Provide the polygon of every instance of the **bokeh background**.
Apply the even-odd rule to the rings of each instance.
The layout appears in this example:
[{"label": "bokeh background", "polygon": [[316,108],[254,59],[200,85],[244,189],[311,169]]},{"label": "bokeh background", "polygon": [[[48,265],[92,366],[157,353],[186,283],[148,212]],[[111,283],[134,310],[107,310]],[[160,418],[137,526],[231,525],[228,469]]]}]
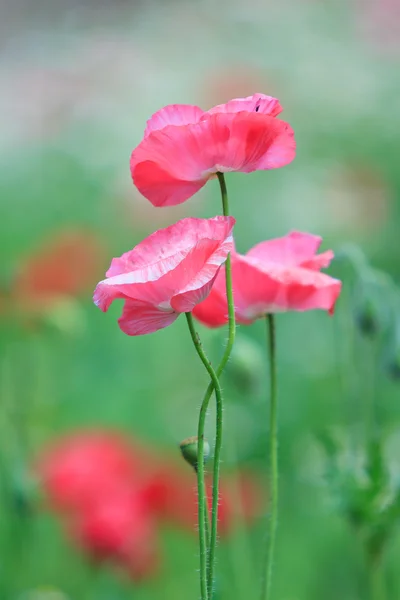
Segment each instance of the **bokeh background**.
[{"label": "bokeh background", "polygon": [[[169,209],[155,209],[133,188],[129,171],[129,153],[140,140],[147,117],[166,103],[191,103],[206,107],[258,91],[278,97],[285,108],[282,117],[293,125],[299,146],[295,162],[284,169],[247,175],[230,173],[227,179],[238,249],[244,251],[257,242],[296,229],[323,235],[325,248],[360,247],[372,265],[399,281],[400,245],[399,95],[400,12],[396,0],[235,0],[167,1],[46,0],[2,2],[0,28],[0,328],[0,440],[3,495],[0,508],[0,600],[107,600],[199,597],[197,536],[169,525],[160,529],[162,559],[158,569],[143,581],[132,581],[108,565],[94,567],[81,548],[68,538],[33,476],[35,457],[52,440],[67,432],[96,427],[121,431],[179,464],[179,440],[196,433],[198,410],[207,379],[191,345],[183,319],[156,334],[135,339],[123,335],[117,327],[118,305],[104,315],[92,304],[92,291],[114,257],[129,249],[149,233],[184,216],[213,216],[221,212],[217,182],[211,182],[188,203]],[[321,313],[279,315],[277,322],[279,367],[281,504],[274,588],[275,600],[364,600],[368,597],[368,577],[361,541],[342,509],[342,496],[326,478],[325,455],[317,438],[329,428],[341,439],[343,470],[353,465],[347,446],[353,431],[362,451],[364,425],[373,401],[378,412],[386,462],[395,486],[400,474],[400,383],[394,367],[397,339],[384,339],[378,350],[357,331],[355,269],[339,261],[329,272],[344,279],[344,291],[334,318]],[[256,474],[266,506],[248,530],[239,519],[220,543],[218,565],[218,598],[257,598],[260,549],[268,493],[266,481],[268,370],[263,322],[238,330],[240,356],[232,362],[225,382],[226,420],[223,472],[231,476],[247,468]],[[400,596],[400,534],[393,523],[383,562],[388,600]],[[219,356],[227,332],[200,330],[211,356]],[[207,432],[212,441],[214,413],[211,409]],[[400,332],[393,322],[387,330]]]}]

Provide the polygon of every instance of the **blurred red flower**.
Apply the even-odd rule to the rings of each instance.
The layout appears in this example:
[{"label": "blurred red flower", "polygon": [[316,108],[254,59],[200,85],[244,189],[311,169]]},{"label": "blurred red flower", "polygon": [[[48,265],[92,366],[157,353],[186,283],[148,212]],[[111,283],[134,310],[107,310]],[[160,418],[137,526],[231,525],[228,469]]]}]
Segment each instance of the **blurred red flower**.
[{"label": "blurred red flower", "polygon": [[35,328],[45,318],[63,326],[61,328],[74,327],[74,321],[79,320],[79,309],[75,301],[78,296],[92,287],[98,278],[103,262],[103,248],[96,236],[92,233],[84,230],[72,228],[56,232],[42,243],[39,249],[22,259],[19,265],[11,275],[11,281],[0,290],[0,315],[19,319],[24,325]]},{"label": "blurred red flower", "polygon": [[116,487],[118,492],[125,481],[131,481],[138,471],[140,458],[136,456],[131,447],[123,437],[113,432],[96,431],[81,431],[56,441],[54,445],[47,448],[37,463],[37,470],[45,487],[47,497],[52,507],[57,510],[68,511],[90,508],[103,495],[113,494]]},{"label": "blurred red flower", "polygon": [[21,264],[16,274],[12,287],[12,299],[23,309],[31,312],[42,311],[62,297],[76,297],[95,283],[103,257],[103,250],[97,238],[91,233],[76,229],[71,229],[58,232],[44,242],[39,250],[28,257]]},{"label": "blurred red flower", "polygon": [[[236,319],[238,323],[249,324],[268,313],[272,313],[292,310],[299,311],[322,309],[332,313],[341,289],[341,282],[319,271],[329,266],[334,254],[330,250],[318,255],[316,253],[322,241],[320,237],[306,233],[293,232],[284,237],[262,242],[254,247],[245,255],[232,253],[232,271]],[[219,274],[208,298],[194,308],[193,312],[197,319],[209,327],[218,327],[228,322],[224,268]]]},{"label": "blurred red flower", "polygon": [[[35,468],[39,481],[51,508],[57,512],[65,521],[69,535],[92,560],[110,562],[137,581],[154,576],[159,564],[158,527],[164,523],[169,523],[195,533],[197,520],[197,502],[196,481],[192,473],[182,465],[159,455],[142,443],[131,441],[116,432],[104,430],[88,430],[74,433],[59,440],[44,449],[36,464]],[[233,480],[221,480],[220,527],[222,535],[228,534],[240,519],[250,523],[263,510],[263,495],[254,477],[241,474]],[[209,501],[211,509],[211,483],[208,482]]]},{"label": "blurred red flower", "polygon": [[167,106],[154,114],[147,123],[142,142],[133,150],[130,163],[132,179],[139,191],[155,206],[169,206],[182,203],[203,187],[208,180],[218,172],[240,171],[245,173],[282,167],[290,163],[295,158],[295,143],[293,131],[289,124],[275,118],[283,109],[277,99],[263,94],[255,94],[246,98],[238,98],[214,107],[206,112],[196,106],[175,104]]},{"label": "blurred red flower", "polygon": [[129,488],[125,488],[115,489],[111,492],[107,489],[105,500],[94,502],[91,507],[80,511],[72,522],[71,534],[83,550],[96,561],[112,560],[137,582],[154,575],[157,570],[159,561],[156,524],[144,502],[144,499],[138,491]]},{"label": "blurred red flower", "polygon": [[118,322],[122,331],[129,335],[140,335],[154,332],[173,323],[181,313],[191,311],[195,305],[206,297],[210,290],[220,267],[233,247],[232,230],[235,221],[233,217],[219,217],[208,219],[186,218],[169,227],[157,231],[138,244],[135,248],[118,258],[114,258],[104,280],[97,285],[94,295],[94,303],[105,312],[116,298],[125,300],[123,313]]}]

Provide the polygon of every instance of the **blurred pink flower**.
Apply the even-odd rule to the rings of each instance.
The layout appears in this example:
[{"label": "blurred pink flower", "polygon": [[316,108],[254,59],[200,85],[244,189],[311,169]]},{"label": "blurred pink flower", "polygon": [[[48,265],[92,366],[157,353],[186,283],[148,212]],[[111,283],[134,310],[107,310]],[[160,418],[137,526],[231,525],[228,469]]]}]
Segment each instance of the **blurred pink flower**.
[{"label": "blurred pink flower", "polygon": [[[123,434],[101,429],[76,431],[45,447],[35,465],[36,475],[50,507],[63,518],[69,536],[93,561],[109,561],[136,581],[153,576],[156,572],[160,559],[158,534],[160,525],[167,522],[194,533],[197,521],[197,504],[196,481],[193,473],[182,464],[171,459],[140,442],[126,438]],[[221,535],[228,535],[241,519],[251,523],[262,511],[265,505],[264,494],[253,474],[241,473],[234,478],[226,478],[221,480],[220,511]],[[211,481],[207,482],[210,508],[211,508]]]},{"label": "blurred pink flower", "polygon": [[140,464],[140,458],[133,452],[131,447],[123,437],[112,432],[99,430],[89,431],[84,430],[57,440],[55,444],[47,448],[38,462],[37,469],[52,507],[57,510],[72,511],[77,508],[90,507],[99,497],[114,493],[115,489],[119,490],[122,482],[130,480],[135,476]]},{"label": "blurred pink flower", "polygon": [[[316,309],[328,310],[331,314],[341,289],[341,282],[319,272],[321,268],[328,267],[333,257],[333,252],[329,250],[319,255],[315,254],[322,240],[320,237],[306,233],[292,232],[284,237],[262,242],[254,247],[245,255],[232,253],[232,265],[235,311],[237,323],[248,324],[268,313],[272,313],[292,310],[301,311]],[[196,318],[209,327],[222,326],[228,321],[224,271],[221,270],[207,299],[197,306],[193,311]]]},{"label": "blurred pink flower", "polygon": [[117,490],[113,493],[107,493],[103,501],[92,504],[89,508],[79,511],[76,518],[72,522],[70,532],[77,543],[95,561],[111,560],[136,581],[147,579],[155,574],[158,568],[158,544],[156,524],[145,504],[142,495],[131,488]]},{"label": "blurred pink flower", "polygon": [[220,267],[233,247],[232,230],[235,220],[231,217],[217,217],[210,219],[202,219],[190,218],[184,219],[169,227],[157,231],[140,243],[132,250],[113,260],[104,280],[97,285],[94,295],[94,303],[105,312],[116,298],[125,300],[123,313],[118,322],[122,331],[129,335],[152,333],[173,323],[180,313],[191,311],[195,305],[206,297],[210,290]]},{"label": "blurred pink flower", "polygon": [[156,112],[147,123],[143,140],[132,153],[130,166],[133,182],[142,194],[155,206],[170,206],[184,202],[204,186],[206,182],[218,172],[241,171],[247,173],[257,170],[271,169],[285,166],[295,158],[295,143],[293,130],[287,123],[275,118],[282,110],[278,100],[262,94],[256,94],[245,98],[235,99],[215,107],[206,112],[196,106],[186,105],[170,105]]},{"label": "blurred pink flower", "polygon": [[58,440],[43,451],[34,468],[42,488],[51,507],[66,519],[68,534],[93,561],[109,561],[137,581],[153,576],[158,566],[158,544],[156,523],[152,509],[148,505],[144,492],[149,472],[154,471],[152,454],[139,445],[132,443],[122,435],[115,432],[100,429],[78,431]]}]

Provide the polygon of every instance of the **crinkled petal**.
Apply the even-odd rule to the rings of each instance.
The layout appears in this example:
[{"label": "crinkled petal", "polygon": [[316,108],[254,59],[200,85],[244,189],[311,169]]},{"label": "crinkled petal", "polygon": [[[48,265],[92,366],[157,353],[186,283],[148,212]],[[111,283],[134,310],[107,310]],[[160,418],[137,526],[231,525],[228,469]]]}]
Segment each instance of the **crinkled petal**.
[{"label": "crinkled petal", "polygon": [[[248,324],[254,320],[266,314],[292,310],[301,311],[316,309],[328,310],[331,314],[341,290],[341,282],[329,276],[316,271],[297,267],[284,267],[264,265],[256,258],[234,254],[232,258],[232,270],[235,313],[237,322],[241,324]],[[208,298],[197,306],[194,310],[195,317],[210,327],[217,327],[227,322],[227,301],[220,274]]]},{"label": "crinkled petal", "polygon": [[176,320],[179,314],[172,310],[162,310],[148,303],[135,300],[126,300],[122,315],[118,320],[119,328],[126,334],[132,336],[147,334],[152,333],[168,326]]},{"label": "crinkled petal", "polygon": [[162,129],[168,125],[186,125],[192,123],[196,123],[200,120],[204,113],[202,109],[195,105],[173,104],[174,105],[169,105],[159,110],[155,113],[152,116],[147,122],[144,134],[146,138],[151,132]]},{"label": "crinkled petal", "polygon": [[192,311],[196,304],[202,301],[209,293],[220,268],[225,261],[228,255],[233,249],[233,239],[231,232],[234,221],[231,217],[230,224],[226,223],[226,236],[223,242],[216,242],[214,238],[202,240],[196,246],[191,253],[190,260],[186,261],[187,265],[182,263],[176,271],[177,281],[179,281],[179,293],[174,296],[171,300],[171,306],[179,312],[187,312]]},{"label": "crinkled petal", "polygon": [[94,304],[104,312],[107,312],[110,306],[114,300],[119,299],[124,299],[124,294],[115,290],[112,286],[107,285],[107,280],[102,280],[96,287],[93,298]]},{"label": "crinkled petal", "polygon": [[181,203],[190,197],[206,183],[207,179],[219,171],[224,172],[237,171],[250,172],[260,168],[265,169],[282,167],[292,161],[295,155],[295,144],[293,131],[287,123],[264,114],[242,112],[229,114],[218,113],[196,124],[183,126],[168,126],[161,130],[150,133],[132,153],[130,166],[133,181],[140,192],[156,206],[167,206]]},{"label": "crinkled petal", "polygon": [[203,117],[204,119],[208,113],[208,115],[220,113],[235,113],[243,111],[256,112],[274,117],[281,113],[283,109],[279,102],[276,98],[259,93],[254,94],[254,95],[243,98],[236,98],[224,104],[217,105],[209,110]]},{"label": "crinkled petal", "polygon": [[173,297],[171,301],[171,306],[179,312],[191,312],[197,304],[201,303],[209,294],[211,290],[219,269],[217,266],[217,272],[212,279],[204,276],[205,282],[198,281],[196,284],[192,284],[191,288],[184,292]]},{"label": "crinkled petal", "polygon": [[321,237],[307,233],[294,231],[285,236],[261,242],[252,248],[245,256],[258,259],[265,264],[275,264],[285,266],[291,266],[300,265],[307,261],[312,261],[316,258],[315,255],[322,241]]},{"label": "crinkled petal", "polygon": [[[175,319],[164,315],[188,311],[208,294],[219,269],[233,248],[232,229],[236,219],[232,217],[219,216],[211,219],[184,219],[172,226],[154,233],[135,248],[118,259],[114,259],[109,273],[117,273],[99,283],[94,293],[94,302],[101,310],[106,311],[115,299],[126,299],[124,313],[119,322],[122,330],[131,335],[150,332],[149,321],[154,322],[155,330],[169,323],[169,319]],[[144,329],[137,323],[142,316],[144,321]],[[125,318],[128,308],[130,319]]]},{"label": "crinkled petal", "polygon": [[131,250],[125,253],[120,257],[113,259],[110,267],[105,276],[110,277],[150,267],[155,271],[151,279],[156,279],[177,266],[182,259],[200,239],[213,239],[222,242],[230,235],[235,222],[234,217],[217,216],[209,219],[204,219],[188,217],[183,219],[172,225],[154,232],[138,244]]},{"label": "crinkled petal", "polygon": [[293,310],[298,311],[317,309],[332,311],[341,289],[341,282],[325,274],[312,270],[296,267],[278,268],[266,268],[261,270],[258,263],[243,257],[235,262],[234,270],[234,283],[235,303],[240,318],[249,319],[254,319],[267,313]]}]

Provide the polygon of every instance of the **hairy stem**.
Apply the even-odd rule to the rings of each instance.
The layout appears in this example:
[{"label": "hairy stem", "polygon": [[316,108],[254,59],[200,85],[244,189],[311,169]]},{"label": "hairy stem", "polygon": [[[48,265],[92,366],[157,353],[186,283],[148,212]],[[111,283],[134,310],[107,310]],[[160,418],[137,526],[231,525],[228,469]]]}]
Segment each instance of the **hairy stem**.
[{"label": "hairy stem", "polygon": [[276,341],[275,320],[273,314],[268,314],[266,317],[268,328],[268,340],[270,371],[270,427],[269,448],[270,470],[270,491],[271,495],[270,504],[270,514],[268,532],[263,563],[261,594],[261,600],[270,600],[271,594],[271,587],[275,545],[278,511],[278,450],[277,427],[277,385],[276,362]]},{"label": "hairy stem", "polygon": [[[204,477],[204,430],[208,406],[208,402],[203,402],[200,411],[198,430],[198,449],[197,472],[198,494],[198,516],[199,532],[200,554],[200,578],[201,596],[202,600],[208,600],[210,587],[207,581],[207,532],[208,512],[207,500]],[[199,356],[210,376],[212,383],[212,387],[215,391],[217,406],[222,406],[222,397],[219,379],[203,349],[200,339],[195,329],[193,318],[191,313],[186,313],[186,316],[190,334],[196,350]],[[210,548],[212,541],[212,534],[211,532]]]}]

